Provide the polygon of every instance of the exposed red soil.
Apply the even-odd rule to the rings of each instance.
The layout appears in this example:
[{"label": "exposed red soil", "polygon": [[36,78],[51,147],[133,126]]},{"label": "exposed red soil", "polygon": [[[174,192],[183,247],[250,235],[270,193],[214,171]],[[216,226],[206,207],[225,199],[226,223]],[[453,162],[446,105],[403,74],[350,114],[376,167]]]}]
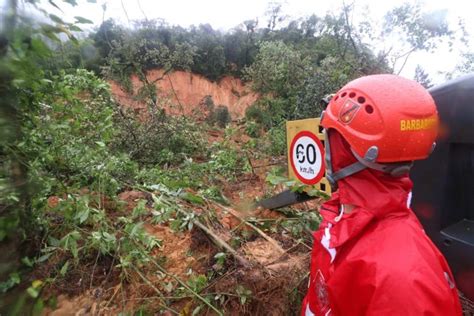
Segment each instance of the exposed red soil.
[{"label": "exposed red soil", "polygon": [[177,276],[184,280],[188,280],[191,271],[196,274],[201,274],[206,273],[206,265],[208,257],[211,255],[212,250],[208,248],[204,249],[200,248],[201,253],[192,253],[193,239],[193,235],[188,232],[175,232],[165,225],[156,225],[146,224],[145,228],[148,233],[163,241],[163,245],[152,253],[157,257],[164,258],[164,267],[168,272]]},{"label": "exposed red soil", "polygon": [[[228,76],[224,77],[217,82],[213,82],[200,75],[182,71],[175,71],[165,74],[163,70],[150,70],[147,74],[148,81],[153,82],[157,80],[155,84],[160,98],[160,106],[165,109],[167,113],[177,115],[192,115],[193,113],[207,111],[203,106],[203,101],[207,96],[211,97],[215,106],[223,105],[228,107],[232,119],[237,119],[242,118],[245,114],[245,110],[258,99],[258,94],[252,91],[249,86],[244,84],[240,79]],[[112,93],[119,104],[132,109],[139,114],[146,112],[146,104],[135,97],[142,86],[141,82],[137,76],[132,76],[131,79],[133,91],[132,95],[124,90],[117,82],[110,81]]]},{"label": "exposed red soil", "polygon": [[97,304],[92,293],[88,293],[85,295],[83,295],[72,298],[69,298],[65,295],[59,295],[57,302],[57,309],[53,310],[46,309],[44,312],[45,315],[54,316],[66,316],[73,315],[77,316],[90,315],[97,315]]},{"label": "exposed red soil", "polygon": [[119,200],[124,202],[126,211],[131,212],[137,205],[140,200],[148,200],[148,196],[146,193],[139,191],[124,191],[119,194],[118,197]]}]

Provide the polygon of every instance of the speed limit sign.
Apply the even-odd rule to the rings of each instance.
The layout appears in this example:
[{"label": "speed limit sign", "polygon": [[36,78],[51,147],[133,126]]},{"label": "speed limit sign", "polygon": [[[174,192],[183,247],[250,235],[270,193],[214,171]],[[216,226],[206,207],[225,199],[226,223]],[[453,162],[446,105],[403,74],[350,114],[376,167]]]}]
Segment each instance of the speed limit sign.
[{"label": "speed limit sign", "polygon": [[295,135],[291,143],[289,154],[290,163],[296,177],[304,184],[313,185],[319,182],[324,175],[325,169],[323,145],[316,135],[309,131],[304,130]]}]

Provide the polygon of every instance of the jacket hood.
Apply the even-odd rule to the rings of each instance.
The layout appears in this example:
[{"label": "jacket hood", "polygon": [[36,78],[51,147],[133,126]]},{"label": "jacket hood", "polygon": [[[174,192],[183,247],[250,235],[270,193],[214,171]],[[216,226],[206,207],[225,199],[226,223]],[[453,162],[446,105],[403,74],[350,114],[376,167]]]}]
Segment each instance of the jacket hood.
[{"label": "jacket hood", "polygon": [[[331,241],[332,246],[339,245],[361,232],[371,221],[393,216],[410,216],[411,212],[408,205],[409,194],[413,185],[407,174],[401,177],[395,177],[376,170],[368,168],[338,181],[338,190],[332,195],[331,199],[323,204],[321,208],[321,214],[325,220],[336,225],[332,229],[333,235]],[[328,136],[330,144],[332,168],[335,172],[357,161],[350,149],[349,145],[337,131],[329,129]],[[344,214],[339,222],[336,218],[342,204],[350,204],[355,206],[351,214]]]}]

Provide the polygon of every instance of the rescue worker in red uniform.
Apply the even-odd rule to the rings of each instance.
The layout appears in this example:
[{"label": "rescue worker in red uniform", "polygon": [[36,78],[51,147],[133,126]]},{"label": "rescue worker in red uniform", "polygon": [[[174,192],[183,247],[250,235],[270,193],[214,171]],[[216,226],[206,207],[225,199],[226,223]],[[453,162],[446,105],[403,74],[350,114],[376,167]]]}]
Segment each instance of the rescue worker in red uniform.
[{"label": "rescue worker in red uniform", "polygon": [[427,158],[433,149],[438,127],[438,118],[434,101],[428,92],[416,82],[393,75],[374,75],[357,79],[344,86],[330,101],[321,121],[326,133],[326,159],[327,177],[335,191],[329,201],[323,204],[320,211],[323,219],[319,229],[314,234],[314,244],[311,257],[309,288],[302,306],[302,316],[344,315],[404,315],[462,315],[460,303],[452,274],[443,256],[427,236],[410,207],[412,183],[408,174],[413,161]]}]

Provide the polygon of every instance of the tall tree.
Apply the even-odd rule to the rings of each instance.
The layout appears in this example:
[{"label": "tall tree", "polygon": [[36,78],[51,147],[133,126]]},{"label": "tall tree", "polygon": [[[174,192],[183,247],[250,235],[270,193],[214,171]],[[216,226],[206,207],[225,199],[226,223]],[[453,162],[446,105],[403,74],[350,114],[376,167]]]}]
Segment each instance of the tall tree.
[{"label": "tall tree", "polygon": [[455,41],[466,43],[466,33],[462,19],[458,21],[460,28],[457,30],[453,29],[447,21],[447,10],[438,10],[426,12],[420,3],[408,3],[408,2],[391,10],[385,15],[384,27],[379,41],[393,42],[397,44],[386,49],[383,54],[391,59],[391,66],[395,73],[399,74],[404,68],[410,56],[417,51],[423,51],[432,52],[439,47],[442,43],[447,43],[451,48]]},{"label": "tall tree", "polygon": [[453,70],[453,71],[445,73],[445,77],[449,80],[459,76],[470,74],[474,74],[474,53],[470,52],[466,52],[468,53],[462,53],[461,55],[461,59],[458,64],[457,64]]},{"label": "tall tree", "polygon": [[311,71],[311,66],[308,59],[304,58],[301,54],[292,47],[280,41],[275,42],[263,42],[260,46],[259,52],[253,64],[245,70],[247,78],[251,80],[254,88],[261,93],[271,93],[283,97],[289,97],[294,95],[298,88],[302,83],[304,79],[306,71]]},{"label": "tall tree", "polygon": [[416,69],[415,70],[414,80],[421,84],[423,86],[427,89],[432,87],[433,85],[429,76],[420,65],[417,65]]},{"label": "tall tree", "polygon": [[265,16],[266,16],[268,20],[267,24],[267,28],[270,32],[275,30],[278,24],[282,22],[286,19],[287,19],[287,16],[283,14],[283,8],[282,10],[283,5],[282,2],[278,1],[272,1],[268,3],[267,11],[266,9]]},{"label": "tall tree", "polygon": [[226,63],[224,45],[220,32],[213,29],[211,25],[207,24],[203,24],[196,27],[191,27],[191,42],[196,48],[196,53],[194,59],[194,63],[191,69],[195,72],[203,75],[212,80],[218,80],[225,72]]}]

